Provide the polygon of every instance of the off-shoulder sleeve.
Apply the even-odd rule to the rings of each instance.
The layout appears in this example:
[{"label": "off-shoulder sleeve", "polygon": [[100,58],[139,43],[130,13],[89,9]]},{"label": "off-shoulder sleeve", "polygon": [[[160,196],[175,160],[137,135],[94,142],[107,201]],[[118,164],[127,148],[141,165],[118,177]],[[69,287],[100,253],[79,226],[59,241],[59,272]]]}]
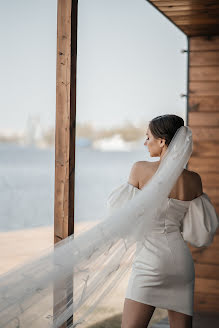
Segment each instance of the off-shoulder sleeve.
[{"label": "off-shoulder sleeve", "polygon": [[132,199],[139,191],[140,193],[140,189],[132,185],[127,182],[126,182],[113,189],[112,191],[109,195],[107,199],[107,209],[108,213],[111,213],[118,208],[120,208],[124,206],[127,201]]},{"label": "off-shoulder sleeve", "polygon": [[194,199],[190,202],[188,210],[186,213],[182,222],[181,231],[184,240],[188,242],[192,245],[197,247],[208,246],[212,243],[214,235],[219,225],[219,218],[216,212],[214,207],[206,193],[203,193],[202,195]]}]

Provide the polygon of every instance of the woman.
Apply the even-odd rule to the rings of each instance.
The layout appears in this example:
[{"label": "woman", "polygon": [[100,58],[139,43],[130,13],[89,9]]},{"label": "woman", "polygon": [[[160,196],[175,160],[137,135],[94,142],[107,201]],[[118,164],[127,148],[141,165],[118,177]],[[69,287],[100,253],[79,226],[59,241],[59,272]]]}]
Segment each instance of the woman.
[{"label": "woman", "polygon": [[[98,304],[121,280],[131,264],[133,265],[126,294],[121,328],[137,328],[146,327],[156,306],[168,309],[171,328],[187,328],[192,326],[194,279],[194,268],[192,258],[185,240],[197,246],[209,245],[219,224],[217,214],[207,195],[203,192],[199,175],[184,169],[192,152],[192,134],[190,129],[184,125],[182,119],[174,115],[165,115],[152,120],[147,131],[147,143],[151,156],[160,156],[160,162],[138,162],[134,164],[128,181],[113,190],[106,201],[110,215],[90,229],[76,236],[72,235],[58,243],[40,256],[0,277],[0,327],[8,328],[17,327],[24,328],[45,326],[57,328],[73,316],[73,326],[70,319],[67,327],[87,327],[86,320]],[[53,289],[55,285],[56,295],[53,299]]]},{"label": "woman", "polygon": [[[192,328],[194,281],[195,277],[193,260],[189,249],[181,234],[184,219],[186,219],[186,228],[185,237],[196,246],[208,245],[212,240],[212,236],[201,230],[201,221],[212,220],[215,230],[218,225],[218,217],[207,195],[203,193],[201,178],[198,173],[184,169],[178,178],[168,197],[166,205],[154,221],[154,226],[150,231],[143,242],[138,244],[139,251],[134,260],[125,299],[122,321],[122,328],[146,328],[156,307],[167,309],[171,328]],[[146,134],[147,138],[144,145],[148,147],[151,157],[160,157],[160,161],[154,162],[140,161],[135,163],[132,167],[128,182],[124,184],[118,189],[112,192],[108,201],[109,208],[113,200],[113,206],[120,202],[121,198],[140,193],[157,170],[170,143],[177,130],[184,125],[183,119],[175,115],[162,115],[151,120]],[[200,236],[204,236],[202,240],[195,240],[193,220],[198,220],[196,234],[200,232]],[[205,218],[205,212],[208,208],[212,216]],[[196,206],[197,217],[192,217],[192,211]]]}]

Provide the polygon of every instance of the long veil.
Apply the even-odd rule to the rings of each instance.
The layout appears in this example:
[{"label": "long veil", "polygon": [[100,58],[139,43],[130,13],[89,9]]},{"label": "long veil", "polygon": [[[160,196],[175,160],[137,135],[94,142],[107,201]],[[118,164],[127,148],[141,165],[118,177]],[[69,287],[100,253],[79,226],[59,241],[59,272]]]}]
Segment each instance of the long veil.
[{"label": "long veil", "polygon": [[[15,328],[40,327],[39,320],[44,320],[46,327],[60,327],[63,323],[68,321],[67,327],[83,326],[88,316],[96,306],[119,282],[132,263],[133,258],[137,251],[136,243],[144,239],[152,228],[154,218],[159,214],[179,176],[185,167],[192,152],[192,132],[188,126],[182,126],[177,130],[166,151],[155,174],[137,195],[120,208],[110,213],[92,228],[76,236],[72,235],[61,241],[45,251],[39,256],[4,274],[0,278],[0,327]],[[54,287],[56,291],[56,298],[52,297]],[[69,319],[73,317],[73,324]]]}]

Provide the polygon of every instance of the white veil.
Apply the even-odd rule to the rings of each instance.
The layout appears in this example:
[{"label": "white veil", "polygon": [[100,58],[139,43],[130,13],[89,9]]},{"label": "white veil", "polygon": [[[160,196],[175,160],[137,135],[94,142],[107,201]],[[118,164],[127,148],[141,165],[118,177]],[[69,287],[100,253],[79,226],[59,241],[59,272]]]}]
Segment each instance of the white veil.
[{"label": "white veil", "polygon": [[[192,133],[190,127],[182,126],[177,130],[166,151],[156,172],[142,190],[122,207],[107,216],[92,228],[76,236],[72,235],[43,252],[40,256],[0,276],[0,327],[15,328],[40,327],[38,319],[45,320],[45,327],[59,327],[73,316],[73,325],[70,320],[66,327],[74,327],[82,325],[98,303],[116,286],[129,268],[136,253],[136,242],[145,238],[153,226],[153,218],[159,214],[178,177],[186,166],[192,152]],[[53,286],[56,290],[56,296],[53,300]]]}]

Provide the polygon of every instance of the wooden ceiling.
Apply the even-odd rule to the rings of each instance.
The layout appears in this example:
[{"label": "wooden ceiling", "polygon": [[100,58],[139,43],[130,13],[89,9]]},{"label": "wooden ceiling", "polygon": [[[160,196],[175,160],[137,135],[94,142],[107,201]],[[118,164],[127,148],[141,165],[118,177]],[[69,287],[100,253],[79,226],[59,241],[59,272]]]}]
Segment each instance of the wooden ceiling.
[{"label": "wooden ceiling", "polygon": [[170,1],[164,0],[147,0],[154,6],[188,36],[204,36],[219,35],[219,0],[174,0]]}]

